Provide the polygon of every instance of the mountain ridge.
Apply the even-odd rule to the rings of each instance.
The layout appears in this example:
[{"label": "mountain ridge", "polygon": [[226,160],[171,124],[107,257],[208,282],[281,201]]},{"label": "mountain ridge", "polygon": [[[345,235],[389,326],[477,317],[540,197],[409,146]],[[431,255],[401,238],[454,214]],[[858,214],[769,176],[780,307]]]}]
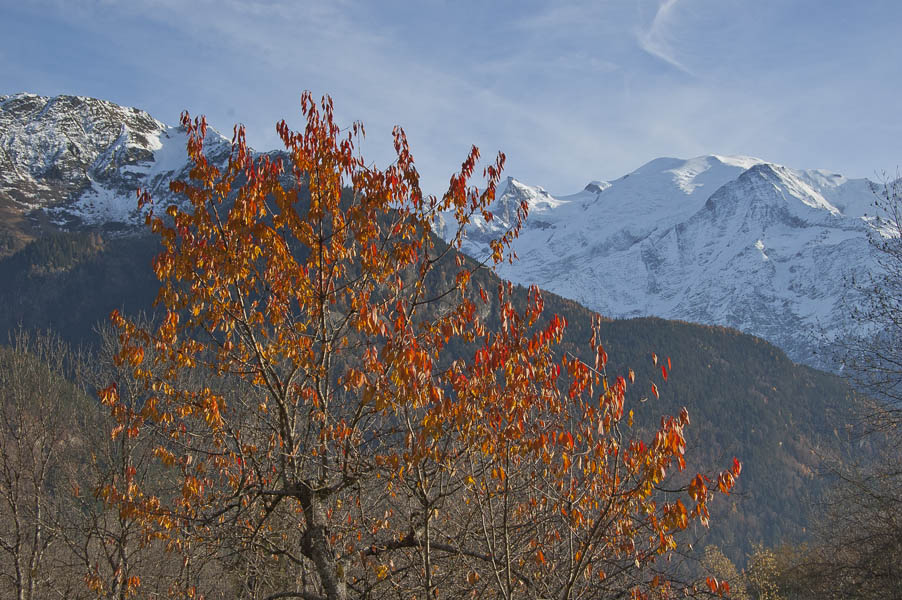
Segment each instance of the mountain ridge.
[{"label": "mountain ridge", "polygon": [[[187,175],[188,162],[184,129],[167,125],[140,109],[123,107],[109,101],[79,96],[64,95],[48,97],[25,93],[0,96],[0,212],[8,233],[23,241],[38,235],[41,230],[58,228],[71,229],[89,227],[129,229],[144,222],[137,209],[136,192],[139,188],[150,190],[162,200],[169,200],[168,182]],[[212,160],[222,161],[227,157],[230,146],[227,140],[214,130],[208,136],[207,151]],[[19,224],[19,232],[9,231],[10,222]]]},{"label": "mountain ridge", "polygon": [[[501,182],[492,211],[495,218],[487,223],[479,214],[470,222],[461,250],[476,258],[488,253],[488,242],[515,222],[517,208],[525,201],[530,213],[513,247],[521,260],[499,268],[499,275],[525,285],[534,284],[612,317],[656,316],[731,327],[762,337],[780,346],[796,361],[829,369],[830,341],[851,325],[843,318],[844,302],[856,301],[847,295],[846,276],[873,268],[867,237],[877,224],[868,214],[875,184],[865,179],[849,179],[829,171],[792,169],[754,157],[711,154],[687,159],[659,157],[612,181],[593,180],[574,195],[557,195],[510,177]],[[120,107],[111,102],[78,96],[46,97],[23,93],[0,97],[0,255],[9,254],[43,231],[93,229],[124,234],[139,230],[143,222],[135,197],[137,189],[148,189],[160,205],[180,201],[168,191],[168,181],[188,177],[184,130],[164,124],[140,109]],[[211,161],[225,163],[231,143],[211,128],[206,149]]]},{"label": "mountain ridge", "polygon": [[850,274],[870,270],[876,264],[867,237],[875,233],[875,222],[868,212],[874,201],[876,183],[819,170],[797,170],[751,157],[707,155],[690,159],[659,158],[612,182],[594,182],[576,194],[555,197],[539,187],[508,178],[490,210],[503,216],[488,223],[478,217],[469,227],[461,250],[477,258],[489,252],[484,242],[511,225],[508,206],[526,202],[531,212],[512,248],[521,260],[499,267],[500,275],[523,285],[534,284],[577,301],[598,312],[616,318],[655,316],[733,327],[769,340],[787,351],[794,361],[827,368],[831,342],[852,325],[845,317],[845,303],[855,301],[845,282]]}]

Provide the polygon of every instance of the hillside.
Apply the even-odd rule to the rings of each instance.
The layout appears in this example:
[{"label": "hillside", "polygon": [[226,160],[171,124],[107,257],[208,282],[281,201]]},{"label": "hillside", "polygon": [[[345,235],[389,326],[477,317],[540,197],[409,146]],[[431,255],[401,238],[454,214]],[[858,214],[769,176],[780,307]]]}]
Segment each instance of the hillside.
[{"label": "hillside", "polygon": [[[822,458],[846,460],[847,425],[855,420],[856,400],[846,384],[838,377],[793,363],[783,352],[763,340],[730,329],[651,318],[606,321],[602,327],[603,341],[610,355],[609,374],[623,373],[628,365],[636,370],[639,391],[652,376],[651,352],[672,359],[673,367],[668,383],[661,388],[661,399],[629,398],[639,423],[655,423],[662,414],[677,413],[682,405],[688,408],[693,422],[688,432],[693,469],[723,468],[735,455],[745,464],[738,488],[728,502],[715,505],[712,534],[702,543],[719,543],[734,560],[741,562],[753,543],[777,544],[804,540],[810,524],[813,502],[823,492],[828,482],[819,476]],[[128,312],[151,311],[157,285],[149,266],[157,246],[154,238],[141,236],[103,240],[84,233],[71,233],[42,237],[0,263],[0,327],[8,333],[20,323],[30,329],[53,329],[75,345],[92,345],[96,339],[93,329],[116,307]],[[569,324],[563,349],[579,353],[589,339],[592,312],[570,300],[546,294],[546,313],[564,315]],[[494,275],[482,271],[476,281],[490,290],[498,283]]]},{"label": "hillside", "polygon": [[[168,182],[188,174],[184,130],[160,122],[144,111],[99,99],[64,95],[50,98],[21,92],[13,95],[0,95],[0,256],[45,233],[63,229],[97,228],[109,231],[131,231],[143,221],[137,210],[136,191],[140,188],[153,191],[158,199],[169,199]],[[211,130],[207,150],[212,160],[223,160],[229,152],[229,142]]]}]

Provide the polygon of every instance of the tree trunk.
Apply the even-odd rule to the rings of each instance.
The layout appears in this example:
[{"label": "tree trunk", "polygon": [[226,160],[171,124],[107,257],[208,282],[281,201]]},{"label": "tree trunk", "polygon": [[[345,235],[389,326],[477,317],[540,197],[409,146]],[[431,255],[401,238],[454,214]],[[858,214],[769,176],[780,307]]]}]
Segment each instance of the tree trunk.
[{"label": "tree trunk", "polygon": [[346,600],[348,596],[343,574],[333,552],[329,538],[326,515],[320,500],[307,484],[300,484],[298,498],[302,506],[307,524],[306,530],[302,540],[302,553],[312,560],[328,600]]}]

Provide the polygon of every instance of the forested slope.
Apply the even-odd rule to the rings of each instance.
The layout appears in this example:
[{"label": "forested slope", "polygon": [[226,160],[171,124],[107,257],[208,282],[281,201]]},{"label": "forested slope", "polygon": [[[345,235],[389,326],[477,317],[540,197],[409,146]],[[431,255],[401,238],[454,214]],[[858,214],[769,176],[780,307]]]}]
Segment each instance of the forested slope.
[{"label": "forested slope", "polygon": [[[778,349],[760,339],[729,329],[651,318],[607,320],[602,323],[602,339],[609,356],[608,375],[615,376],[633,367],[638,382],[628,399],[638,422],[654,425],[662,414],[676,414],[686,405],[693,422],[688,430],[689,451],[696,462],[688,470],[723,468],[736,456],[743,462],[743,473],[731,498],[714,505],[714,530],[701,544],[715,543],[740,564],[754,543],[776,544],[806,540],[814,503],[827,487],[828,479],[820,475],[830,461],[849,460],[848,429],[856,420],[857,399],[841,378],[793,363]],[[37,239],[15,254],[0,261],[0,329],[5,337],[17,327],[54,330],[73,345],[97,346],[96,328],[116,307],[128,313],[152,312],[158,283],[149,266],[158,248],[156,240],[147,236],[104,239],[90,233],[61,233]],[[592,312],[577,304],[549,293],[545,295],[545,314],[562,314],[569,322],[563,350],[577,353],[588,345]],[[652,362],[654,352],[662,363],[670,358],[673,370],[658,399],[651,394],[651,378],[660,383],[659,367]],[[485,269],[476,274],[476,283],[492,292],[499,281]],[[864,455],[870,449],[865,445],[858,450]],[[517,290],[525,300],[525,287]]]}]

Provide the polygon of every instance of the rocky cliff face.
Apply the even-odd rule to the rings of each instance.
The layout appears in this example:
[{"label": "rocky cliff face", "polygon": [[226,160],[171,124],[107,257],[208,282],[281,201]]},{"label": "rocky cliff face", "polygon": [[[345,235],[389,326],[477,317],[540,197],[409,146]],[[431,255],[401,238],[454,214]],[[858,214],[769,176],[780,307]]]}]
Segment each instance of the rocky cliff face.
[{"label": "rocky cliff face", "polygon": [[[30,94],[0,96],[0,221],[7,237],[27,238],[36,235],[43,229],[60,227],[70,229],[82,227],[130,228],[142,222],[137,212],[136,192],[139,188],[148,189],[163,201],[167,198],[169,180],[186,175],[187,163],[184,131],[159,122],[142,110],[122,107],[108,101],[74,96],[43,97]],[[229,144],[216,133],[208,136],[209,155],[216,161],[227,157]]]}]

